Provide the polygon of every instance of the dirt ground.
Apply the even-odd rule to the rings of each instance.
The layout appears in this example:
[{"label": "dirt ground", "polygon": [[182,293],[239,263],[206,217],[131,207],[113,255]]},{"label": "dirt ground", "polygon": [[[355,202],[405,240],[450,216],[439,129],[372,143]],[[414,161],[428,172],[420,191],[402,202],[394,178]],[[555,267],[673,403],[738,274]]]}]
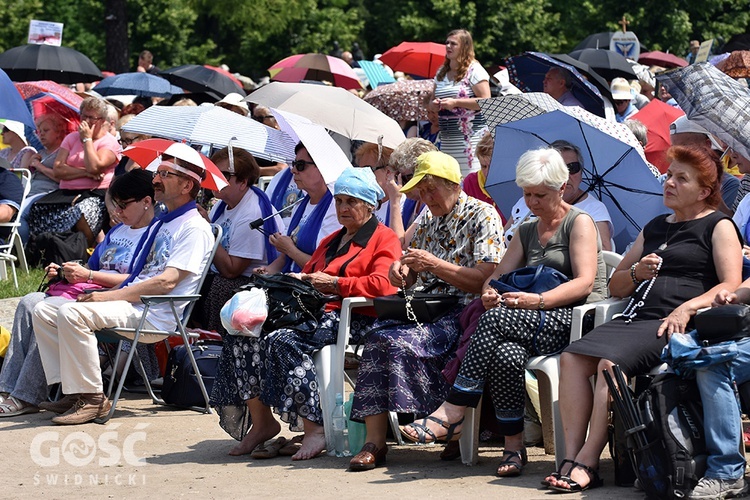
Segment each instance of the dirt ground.
[{"label": "dirt ground", "polygon": [[[460,461],[444,462],[438,459],[442,446],[391,445],[386,465],[372,471],[355,473],[346,471],[348,459],[325,456],[302,462],[291,462],[287,456],[264,460],[228,456],[227,452],[234,442],[219,426],[217,416],[156,406],[144,395],[126,393],[113,419],[105,425],[55,426],[48,411],[0,420],[0,434],[5,445],[2,462],[4,483],[0,498],[133,498],[151,495],[155,498],[273,498],[282,499],[348,497],[406,498],[514,498],[535,499],[550,498],[555,493],[540,489],[539,481],[554,468],[554,456],[544,454],[543,448],[529,448],[529,462],[522,477],[500,479],[493,475],[502,454],[498,445],[480,446],[480,462],[474,467],[463,466]],[[640,499],[644,496],[631,488],[615,487],[611,460],[604,458],[600,467],[606,486],[580,495],[570,494],[565,498]],[[0,325],[11,327],[16,300],[0,300]],[[285,428],[281,434],[290,438],[293,434]]]}]

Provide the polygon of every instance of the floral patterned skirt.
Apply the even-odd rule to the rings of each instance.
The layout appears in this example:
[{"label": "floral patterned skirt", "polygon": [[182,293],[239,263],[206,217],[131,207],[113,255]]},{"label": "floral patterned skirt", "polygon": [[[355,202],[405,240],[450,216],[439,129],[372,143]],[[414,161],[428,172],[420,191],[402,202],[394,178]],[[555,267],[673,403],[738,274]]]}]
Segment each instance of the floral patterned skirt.
[{"label": "floral patterned skirt", "polygon": [[[241,440],[253,424],[245,401],[259,397],[265,405],[270,406],[293,431],[302,431],[302,417],[319,424],[323,424],[313,353],[326,345],[334,344],[337,340],[339,321],[339,310],[324,313],[316,331],[308,334],[289,329],[280,329],[258,338],[225,335],[223,349],[211,396],[211,404],[220,415],[220,426],[233,438]],[[351,325],[351,342],[357,342],[363,331],[370,327],[375,318],[353,314]]]},{"label": "floral patterned skirt", "polygon": [[73,205],[67,204],[32,204],[29,221],[31,233],[38,234],[45,232],[58,233],[72,231],[82,215],[95,236],[102,228],[106,211],[104,200],[93,195]]},{"label": "floral patterned skirt", "polygon": [[450,358],[454,355],[460,333],[459,317],[463,306],[458,306],[434,323],[424,325],[424,330],[414,325],[390,320],[376,321],[368,335],[361,358],[351,414],[352,420],[363,421],[365,417],[391,411],[425,416],[433,411],[444,401],[449,387],[441,372]]}]

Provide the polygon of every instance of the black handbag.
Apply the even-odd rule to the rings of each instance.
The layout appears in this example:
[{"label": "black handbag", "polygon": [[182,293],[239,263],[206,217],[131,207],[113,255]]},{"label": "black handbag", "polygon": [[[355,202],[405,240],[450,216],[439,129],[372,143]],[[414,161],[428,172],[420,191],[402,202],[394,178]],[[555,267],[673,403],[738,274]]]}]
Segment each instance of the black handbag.
[{"label": "black handbag", "polygon": [[407,315],[407,302],[410,302],[417,321],[421,323],[433,323],[446,314],[459,303],[460,296],[450,294],[430,293],[430,291],[445,282],[436,281],[423,290],[414,292],[405,292],[401,290],[396,294],[374,298],[373,304],[378,318],[410,322],[415,321]]},{"label": "black handbag", "polygon": [[262,327],[263,333],[269,333],[282,328],[287,328],[303,332],[310,333],[316,330],[326,302],[339,299],[338,297],[325,295],[313,287],[310,283],[282,273],[270,275],[252,275],[252,283],[245,285],[240,289],[261,288],[266,291],[268,310],[268,316]]},{"label": "black handbag", "polygon": [[715,307],[696,315],[694,321],[699,340],[705,345],[711,345],[727,341],[736,340],[740,340],[746,337],[750,336],[750,305],[742,304],[731,304],[718,307]]},{"label": "black handbag", "polygon": [[501,275],[498,279],[490,281],[489,285],[500,293],[516,292],[542,293],[553,289],[560,285],[569,281],[568,277],[554,268],[542,265],[521,268],[506,274]]},{"label": "black handbag", "polygon": [[[183,344],[175,347],[170,351],[167,362],[163,385],[161,391],[161,396],[165,403],[182,407],[205,406],[206,402],[200,388],[197,377]],[[198,341],[190,347],[201,374],[202,379],[208,395],[211,395],[213,384],[215,379],[222,350],[222,343],[215,341]]]}]

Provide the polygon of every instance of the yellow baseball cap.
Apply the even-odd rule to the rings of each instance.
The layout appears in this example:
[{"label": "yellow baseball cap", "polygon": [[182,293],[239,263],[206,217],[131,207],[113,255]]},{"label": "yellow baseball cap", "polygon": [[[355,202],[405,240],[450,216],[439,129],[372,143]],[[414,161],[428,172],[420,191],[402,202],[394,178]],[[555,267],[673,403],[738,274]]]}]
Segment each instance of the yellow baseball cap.
[{"label": "yellow baseball cap", "polygon": [[419,182],[428,174],[445,179],[457,184],[461,184],[461,171],[458,162],[451,156],[439,151],[432,151],[423,154],[418,157],[413,177],[409,182],[400,189],[400,192],[406,193],[414,189]]}]

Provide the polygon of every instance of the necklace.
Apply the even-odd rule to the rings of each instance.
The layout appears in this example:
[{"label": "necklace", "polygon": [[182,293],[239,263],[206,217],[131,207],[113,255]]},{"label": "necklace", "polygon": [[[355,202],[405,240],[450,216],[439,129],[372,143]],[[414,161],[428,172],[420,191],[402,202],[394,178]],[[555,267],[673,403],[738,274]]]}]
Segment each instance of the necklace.
[{"label": "necklace", "polygon": [[669,235],[673,225],[679,223],[677,222],[671,223],[667,229],[666,233],[665,242],[658,247],[658,250],[663,251],[668,247],[670,241],[677,237],[678,234],[683,231],[689,221],[683,221],[681,226],[670,239]]},{"label": "necklace", "polygon": [[[645,300],[649,294],[657,277],[664,260],[660,257],[656,268],[654,277],[652,279],[641,282],[634,292],[631,296],[630,300],[622,314],[626,323],[630,323],[637,315],[637,310],[645,304]],[[636,304],[635,298],[644,286],[646,286],[646,290],[640,300]]]}]

